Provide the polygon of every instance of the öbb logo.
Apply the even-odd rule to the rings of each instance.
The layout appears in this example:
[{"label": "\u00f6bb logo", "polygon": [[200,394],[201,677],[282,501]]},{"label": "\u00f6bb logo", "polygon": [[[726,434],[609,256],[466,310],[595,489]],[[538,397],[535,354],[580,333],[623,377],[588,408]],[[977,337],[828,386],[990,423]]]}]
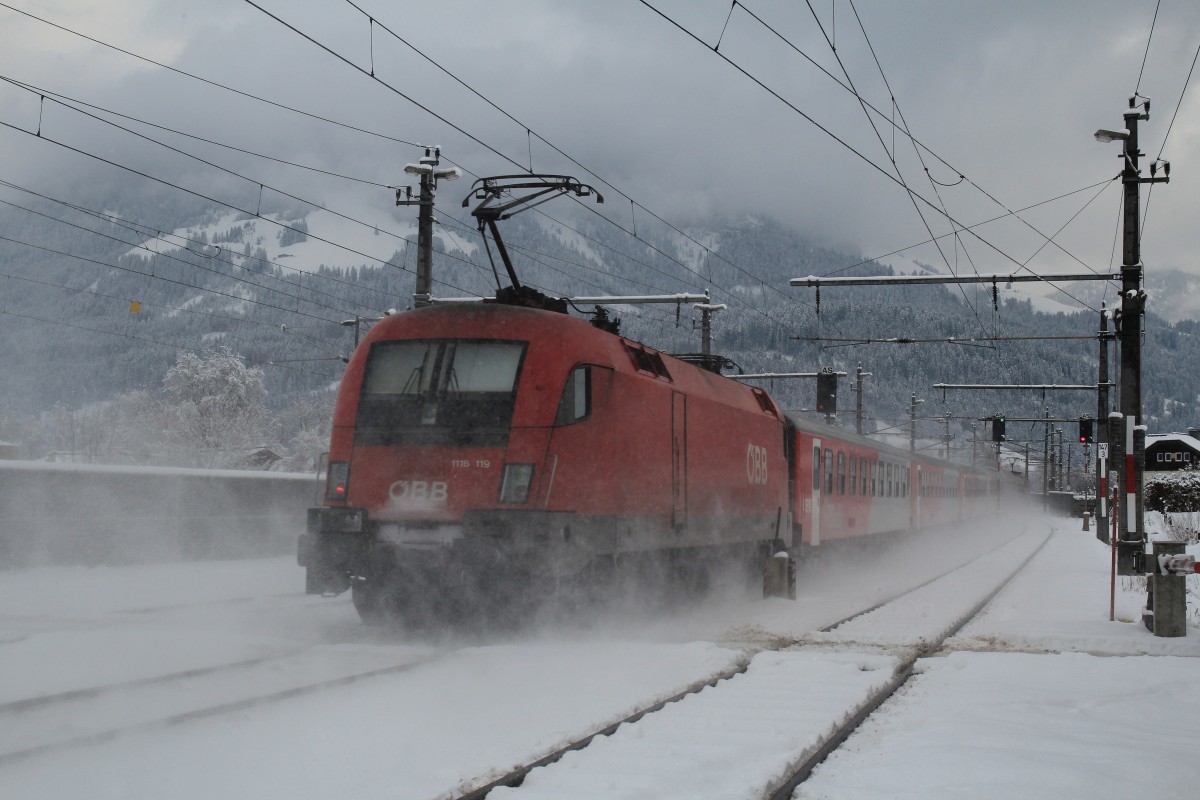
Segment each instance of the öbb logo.
[{"label": "\u00f6bb logo", "polygon": [[748,483],[761,485],[768,483],[767,449],[753,444],[748,444],[746,454],[746,468]]},{"label": "\u00f6bb logo", "polygon": [[419,481],[397,480],[389,488],[389,495],[392,500],[397,503],[420,504],[425,503],[442,504],[447,500],[448,492],[448,483],[443,481]]}]

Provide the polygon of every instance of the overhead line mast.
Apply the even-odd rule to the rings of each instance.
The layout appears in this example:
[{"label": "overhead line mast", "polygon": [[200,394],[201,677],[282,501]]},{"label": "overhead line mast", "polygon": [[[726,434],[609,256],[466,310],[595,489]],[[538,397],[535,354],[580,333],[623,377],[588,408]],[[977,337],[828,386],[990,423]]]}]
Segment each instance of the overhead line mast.
[{"label": "overhead line mast", "polygon": [[[1159,570],[1145,551],[1148,539],[1144,523],[1145,425],[1142,418],[1141,350],[1146,294],[1143,288],[1143,268],[1140,243],[1140,184],[1169,183],[1170,163],[1163,162],[1163,176],[1157,176],[1159,161],[1152,163],[1149,178],[1142,177],[1139,166],[1138,122],[1149,119],[1149,98],[1139,104],[1136,93],[1123,113],[1125,131],[1096,130],[1095,139],[1101,142],[1123,141],[1122,183],[1124,187],[1122,284],[1121,303],[1114,320],[1120,345],[1120,413],[1110,418],[1110,440],[1124,457],[1114,459],[1124,477],[1125,494],[1123,513],[1119,514],[1117,552],[1119,573],[1127,575],[1151,572],[1148,627],[1158,636],[1180,636],[1186,633],[1186,606],[1181,603],[1158,603],[1167,592],[1155,591]],[[1155,544],[1156,555],[1161,545]]]},{"label": "overhead line mast", "polygon": [[456,167],[448,169],[436,169],[440,163],[440,147],[425,147],[425,153],[418,163],[405,165],[405,174],[419,176],[419,197],[413,200],[411,187],[396,190],[396,205],[418,205],[418,240],[416,281],[413,298],[414,305],[419,308],[430,304],[432,293],[432,237],[434,205],[434,193],[438,180],[454,180],[462,176],[462,170]]}]

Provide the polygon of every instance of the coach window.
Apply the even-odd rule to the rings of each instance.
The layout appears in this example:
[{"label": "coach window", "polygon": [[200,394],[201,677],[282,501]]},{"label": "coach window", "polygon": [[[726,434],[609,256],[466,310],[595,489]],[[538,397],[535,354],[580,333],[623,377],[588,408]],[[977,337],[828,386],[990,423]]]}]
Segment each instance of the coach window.
[{"label": "coach window", "polygon": [[893,497],[893,485],[892,464],[885,464],[885,497]]},{"label": "coach window", "polygon": [[857,460],[855,456],[849,456],[849,495],[856,495],[857,483],[857,471],[856,473]]},{"label": "coach window", "polygon": [[877,475],[877,461],[873,460],[870,463],[870,495],[874,497],[877,495],[877,485],[876,481]]},{"label": "coach window", "polygon": [[812,490],[819,491],[821,487],[821,450],[819,446],[814,446],[813,453],[812,482]]},{"label": "coach window", "polygon": [[838,483],[837,490],[839,495],[844,495],[846,492],[846,456],[844,452],[838,452],[837,456],[838,478]]},{"label": "coach window", "polygon": [[832,494],[834,487],[834,466],[833,453],[832,449],[826,448],[824,452],[825,456],[824,466],[825,472],[825,485],[824,489],[826,493]]},{"label": "coach window", "polygon": [[569,425],[587,418],[591,412],[591,366],[583,365],[575,368],[569,375],[565,385],[556,416],[555,425],[560,426]]},{"label": "coach window", "polygon": [[866,457],[859,457],[860,492],[858,493],[864,496],[868,495],[868,484],[869,480],[868,473],[867,461]]}]

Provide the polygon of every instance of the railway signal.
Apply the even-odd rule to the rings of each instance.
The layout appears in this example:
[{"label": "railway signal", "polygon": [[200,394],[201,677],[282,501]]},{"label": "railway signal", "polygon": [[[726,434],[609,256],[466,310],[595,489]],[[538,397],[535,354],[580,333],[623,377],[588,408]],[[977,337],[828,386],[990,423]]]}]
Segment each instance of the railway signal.
[{"label": "railway signal", "polygon": [[1006,439],[1005,431],[1006,425],[1006,420],[1004,415],[996,415],[992,420],[992,440],[995,442],[1004,442]]},{"label": "railway signal", "polygon": [[837,386],[837,375],[830,367],[823,367],[817,375],[817,391],[816,408],[818,412],[828,415],[836,414]]},{"label": "railway signal", "polygon": [[1079,434],[1078,441],[1081,443],[1089,444],[1094,442],[1094,433],[1093,418],[1084,416],[1079,419]]}]

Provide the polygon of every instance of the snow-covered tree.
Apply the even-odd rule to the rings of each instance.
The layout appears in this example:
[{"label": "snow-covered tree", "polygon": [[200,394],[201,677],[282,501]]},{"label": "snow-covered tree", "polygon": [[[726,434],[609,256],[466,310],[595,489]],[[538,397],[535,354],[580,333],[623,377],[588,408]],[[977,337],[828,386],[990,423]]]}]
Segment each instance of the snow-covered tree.
[{"label": "snow-covered tree", "polygon": [[261,444],[263,424],[267,416],[263,370],[246,366],[242,357],[225,346],[199,353],[181,353],[162,381],[167,400],[164,409],[166,427],[176,442],[196,449],[201,464],[212,466],[228,464],[236,460],[246,449]]}]

